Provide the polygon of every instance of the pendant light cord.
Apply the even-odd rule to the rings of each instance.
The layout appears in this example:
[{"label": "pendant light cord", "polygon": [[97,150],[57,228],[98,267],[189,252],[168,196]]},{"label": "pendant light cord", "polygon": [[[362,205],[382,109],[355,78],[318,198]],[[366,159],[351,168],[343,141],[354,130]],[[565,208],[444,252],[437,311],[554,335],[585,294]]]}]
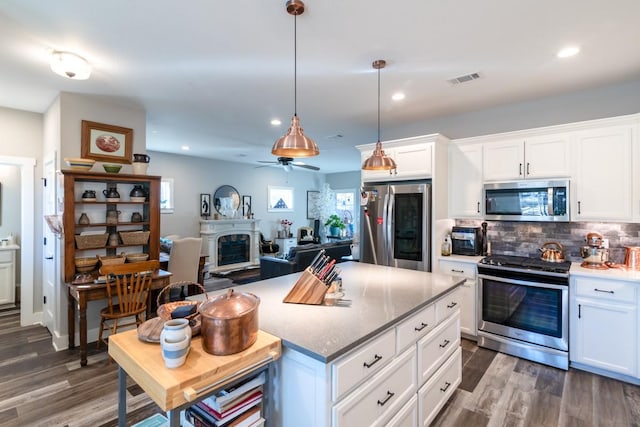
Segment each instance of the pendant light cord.
[{"label": "pendant light cord", "polygon": [[378,68],[378,97],[377,101],[378,105],[377,104],[378,114],[377,120],[378,122],[377,133],[378,138],[378,142],[380,142],[380,68]]},{"label": "pendant light cord", "polygon": [[297,15],[294,15],[294,116],[297,116]]}]

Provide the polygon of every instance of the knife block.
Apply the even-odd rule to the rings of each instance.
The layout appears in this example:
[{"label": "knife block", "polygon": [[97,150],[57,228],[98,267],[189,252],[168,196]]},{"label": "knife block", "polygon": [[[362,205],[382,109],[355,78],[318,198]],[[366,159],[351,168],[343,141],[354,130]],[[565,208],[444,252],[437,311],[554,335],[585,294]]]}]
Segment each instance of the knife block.
[{"label": "knife block", "polygon": [[292,288],[282,301],[286,303],[292,303],[316,305],[322,304],[326,293],[328,289],[327,285],[321,281],[307,269],[305,269]]}]

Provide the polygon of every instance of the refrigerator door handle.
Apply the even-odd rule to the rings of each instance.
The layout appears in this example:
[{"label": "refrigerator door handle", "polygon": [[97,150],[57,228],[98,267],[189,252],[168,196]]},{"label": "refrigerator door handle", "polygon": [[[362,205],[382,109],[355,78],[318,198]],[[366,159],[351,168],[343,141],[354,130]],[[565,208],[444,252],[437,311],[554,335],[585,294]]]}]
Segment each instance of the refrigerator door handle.
[{"label": "refrigerator door handle", "polygon": [[394,266],[393,259],[394,261],[394,252],[393,223],[392,219],[394,214],[395,204],[395,198],[394,194],[387,194],[387,208],[385,211],[385,229],[386,233],[385,240],[385,246],[387,257],[386,265],[390,266]]}]

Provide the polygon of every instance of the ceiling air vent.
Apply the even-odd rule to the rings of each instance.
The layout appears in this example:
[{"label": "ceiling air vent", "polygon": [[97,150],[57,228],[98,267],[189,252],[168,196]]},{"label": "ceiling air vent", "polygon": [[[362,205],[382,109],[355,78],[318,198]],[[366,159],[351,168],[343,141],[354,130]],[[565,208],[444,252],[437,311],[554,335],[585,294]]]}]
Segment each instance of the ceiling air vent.
[{"label": "ceiling air vent", "polygon": [[460,76],[447,80],[448,84],[455,85],[463,83],[472,81],[481,78],[480,74],[476,72],[476,73],[467,74],[467,75]]}]

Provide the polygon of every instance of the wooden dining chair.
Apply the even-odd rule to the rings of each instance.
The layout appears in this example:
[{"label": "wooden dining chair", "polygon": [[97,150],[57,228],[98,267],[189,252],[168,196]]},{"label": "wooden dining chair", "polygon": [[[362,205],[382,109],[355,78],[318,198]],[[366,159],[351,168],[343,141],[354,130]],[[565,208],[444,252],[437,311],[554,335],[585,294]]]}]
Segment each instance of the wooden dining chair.
[{"label": "wooden dining chair", "polygon": [[153,272],[159,268],[159,260],[151,260],[149,261],[101,266],[100,271],[101,275],[107,276],[107,283],[106,287],[109,304],[100,311],[101,318],[97,348],[99,348],[101,342],[107,343],[103,338],[105,327],[109,329],[109,335],[117,333],[118,328],[134,325],[138,326],[143,322],[142,315],[146,310],[149,290],[151,286]]}]

